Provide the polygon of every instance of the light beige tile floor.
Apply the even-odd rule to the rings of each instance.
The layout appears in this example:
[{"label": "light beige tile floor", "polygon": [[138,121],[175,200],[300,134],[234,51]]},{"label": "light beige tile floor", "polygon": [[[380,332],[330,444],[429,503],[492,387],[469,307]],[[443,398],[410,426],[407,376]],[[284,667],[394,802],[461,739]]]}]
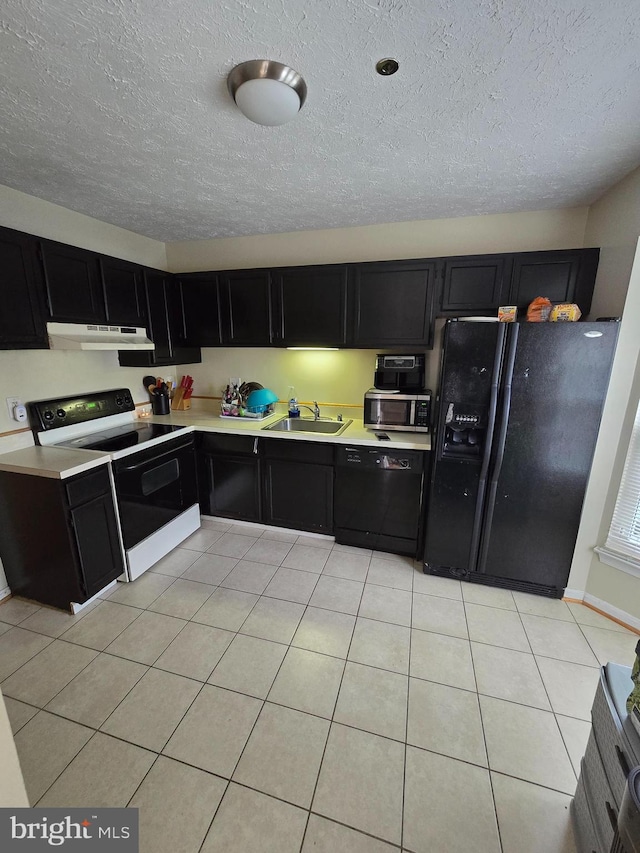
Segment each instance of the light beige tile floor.
[{"label": "light beige tile floor", "polygon": [[120,586],[90,610],[73,617],[14,598],[0,607],[0,680],[33,806],[133,805],[141,809],[141,851],[199,853],[277,851],[281,853],[424,853],[535,853],[574,853],[568,808],[589,732],[589,716],[601,661],[610,659],[631,665],[637,636],[582,606],[425,575],[407,558],[334,544],[332,540],[204,518],[202,528],[133,584]]}]

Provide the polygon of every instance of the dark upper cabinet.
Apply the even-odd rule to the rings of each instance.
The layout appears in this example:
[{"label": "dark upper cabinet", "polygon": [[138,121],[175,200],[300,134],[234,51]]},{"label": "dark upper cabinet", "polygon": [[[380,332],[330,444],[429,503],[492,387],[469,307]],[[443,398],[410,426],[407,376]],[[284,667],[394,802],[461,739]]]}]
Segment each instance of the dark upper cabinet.
[{"label": "dark upper cabinet", "polygon": [[241,270],[220,273],[218,277],[220,301],[222,345],[269,346],[272,342],[271,311],[271,275],[269,270]]},{"label": "dark upper cabinet", "polygon": [[196,273],[179,276],[180,292],[184,317],[185,336],[187,343],[193,346],[203,346],[207,347],[220,346],[222,341],[220,323],[220,314],[218,290],[218,276],[214,273]]},{"label": "dark upper cabinet", "polygon": [[482,314],[486,313],[497,314],[499,305],[506,304],[504,299],[508,290],[512,265],[512,257],[507,255],[485,255],[476,257],[461,257],[445,258],[442,263],[441,277],[442,281],[442,290],[439,314],[456,316],[475,313]]},{"label": "dark upper cabinet", "polygon": [[347,265],[337,265],[297,267],[277,270],[272,273],[272,287],[274,300],[273,319],[273,342],[279,345],[290,346],[346,346],[347,339]]},{"label": "dark upper cabinet", "polygon": [[574,302],[578,304],[584,317],[590,310],[599,256],[599,249],[581,249],[577,250],[522,253],[515,256],[508,304],[517,305],[520,311],[526,312],[526,308],[532,300],[539,296],[547,297],[551,302]]},{"label": "dark upper cabinet", "polygon": [[140,327],[146,325],[146,302],[144,290],[143,271],[141,266],[122,260],[104,256],[99,260],[102,281],[106,314],[106,319],[109,323]]},{"label": "dark upper cabinet", "polygon": [[363,263],[351,266],[350,274],[349,308],[351,316],[350,344],[355,347],[378,347],[414,346],[430,348],[433,344],[433,309],[436,263],[429,261]]},{"label": "dark upper cabinet", "polygon": [[37,240],[27,235],[10,229],[0,228],[0,301],[3,307],[0,313],[0,349],[48,348],[42,296],[42,278],[37,256]]},{"label": "dark upper cabinet", "polygon": [[180,283],[170,275],[159,271],[146,269],[144,274],[147,320],[147,329],[156,349],[147,351],[119,351],[119,362],[121,366],[149,367],[196,363],[201,361],[201,350],[197,347],[189,346],[186,337]]},{"label": "dark upper cabinet", "polygon": [[99,323],[106,321],[106,316],[98,256],[94,253],[75,247],[44,240],[41,244],[47,306],[50,319],[62,322]]}]

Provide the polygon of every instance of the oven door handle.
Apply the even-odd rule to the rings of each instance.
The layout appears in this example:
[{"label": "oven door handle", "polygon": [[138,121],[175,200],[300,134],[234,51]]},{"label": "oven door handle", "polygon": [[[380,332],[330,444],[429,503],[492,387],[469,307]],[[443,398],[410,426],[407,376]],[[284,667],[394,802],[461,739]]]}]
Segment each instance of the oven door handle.
[{"label": "oven door handle", "polygon": [[193,441],[172,448],[170,451],[149,458],[144,461],[134,465],[119,467],[118,462],[116,462],[115,469],[116,474],[127,472],[128,473],[145,467],[149,465],[154,465],[161,460],[168,456],[171,456],[185,449],[193,448]]}]

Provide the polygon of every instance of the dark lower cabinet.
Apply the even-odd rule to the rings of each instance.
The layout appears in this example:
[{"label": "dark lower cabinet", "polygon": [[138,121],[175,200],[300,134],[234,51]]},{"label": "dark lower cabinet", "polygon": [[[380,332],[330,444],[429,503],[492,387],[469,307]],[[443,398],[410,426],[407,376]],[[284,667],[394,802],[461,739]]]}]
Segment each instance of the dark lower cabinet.
[{"label": "dark lower cabinet", "polygon": [[333,446],[329,444],[280,440],[265,441],[264,454],[264,506],[263,521],[267,524],[320,533],[331,533],[333,529],[333,487],[334,481]]},{"label": "dark lower cabinet", "polygon": [[248,521],[262,521],[261,483],[261,460],[258,454],[259,441],[256,437],[205,433],[199,433],[197,442],[198,454],[199,494],[201,509],[204,514],[233,518]]},{"label": "dark lower cabinet", "polygon": [[37,256],[37,240],[31,236],[10,229],[0,228],[0,302],[3,306],[0,312],[0,349],[48,348],[42,296],[43,290],[42,276]]},{"label": "dark lower cabinet", "polygon": [[204,514],[219,516],[320,533],[331,533],[333,529],[333,448],[332,444],[280,439],[259,439],[255,437],[209,433],[197,433],[200,506]]},{"label": "dark lower cabinet", "polygon": [[124,566],[108,469],[106,465],[66,480],[0,471],[0,516],[4,519],[0,529],[0,555],[12,593],[52,606],[69,610],[71,602],[83,603],[124,572]]}]

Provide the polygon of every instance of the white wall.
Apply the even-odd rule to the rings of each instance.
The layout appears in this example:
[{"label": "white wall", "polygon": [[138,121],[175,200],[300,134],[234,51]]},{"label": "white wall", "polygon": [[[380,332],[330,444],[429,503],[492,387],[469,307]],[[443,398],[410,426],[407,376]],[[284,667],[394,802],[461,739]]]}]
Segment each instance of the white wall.
[{"label": "white wall", "polygon": [[585,238],[587,245],[598,245],[602,248],[594,298],[593,316],[613,316],[622,314],[623,319],[598,441],[587,491],[568,585],[571,589],[582,590],[640,619],[640,584],[636,578],[601,563],[593,551],[594,546],[603,544],[609,527],[618,490],[634,417],[640,396],[640,254],[638,246],[640,231],[640,169],[632,173],[612,188],[590,209]]},{"label": "white wall", "polygon": [[101,253],[128,260],[158,269],[167,269],[165,244],[149,238],[34,197],[0,184],[0,225]]},{"label": "white wall", "polygon": [[178,272],[217,269],[234,269],[267,266],[356,262],[369,260],[434,257],[447,255],[556,249],[582,247],[589,208],[578,208],[407,222],[325,230],[167,243],[168,270]]}]

